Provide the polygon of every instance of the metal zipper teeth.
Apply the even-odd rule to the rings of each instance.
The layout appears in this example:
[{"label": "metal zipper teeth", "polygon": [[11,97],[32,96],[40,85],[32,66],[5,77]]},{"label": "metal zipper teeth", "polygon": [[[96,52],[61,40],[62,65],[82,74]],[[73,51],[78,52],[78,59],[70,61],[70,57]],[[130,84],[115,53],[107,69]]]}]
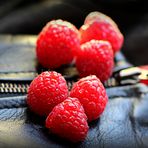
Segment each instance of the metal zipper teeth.
[{"label": "metal zipper teeth", "polygon": [[[8,83],[2,82],[4,83],[0,83],[0,93],[5,94],[26,94],[29,87],[29,84],[24,84],[16,83],[10,82],[12,83],[6,82]],[[74,81],[68,81],[67,84],[70,91],[74,83]]]},{"label": "metal zipper teeth", "polygon": [[17,94],[15,93],[20,94],[26,94],[29,87],[29,84],[28,83],[20,84],[22,83],[17,83],[9,82],[11,83],[7,82],[3,82],[1,83],[0,84],[0,93],[4,94],[4,93],[8,94],[6,93],[11,94]]},{"label": "metal zipper teeth", "polygon": [[[28,90],[29,86],[29,83],[20,83],[22,82],[18,83],[19,82],[15,83],[17,82],[0,82],[0,93],[3,94],[26,94]],[[105,82],[104,85],[106,87],[112,87],[117,86],[117,83],[115,79],[113,78],[111,78]],[[75,82],[76,81],[67,81],[68,88],[70,91],[72,87]]]}]

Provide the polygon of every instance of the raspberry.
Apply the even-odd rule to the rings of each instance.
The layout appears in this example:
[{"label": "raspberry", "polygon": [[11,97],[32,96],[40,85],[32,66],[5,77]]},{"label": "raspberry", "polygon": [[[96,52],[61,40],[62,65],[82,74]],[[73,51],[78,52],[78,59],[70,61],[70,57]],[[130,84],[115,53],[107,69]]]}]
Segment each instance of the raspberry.
[{"label": "raspberry", "polygon": [[88,130],[87,117],[81,104],[77,98],[71,98],[69,97],[61,103],[54,107],[54,108],[47,118],[46,121],[46,127],[50,129],[51,131],[52,132],[58,135],[71,141],[76,142],[84,140],[87,134]]},{"label": "raspberry", "polygon": [[100,12],[96,11],[89,13],[86,17],[84,23],[84,24],[88,24],[93,22],[96,21],[104,21],[108,23],[109,23],[115,27],[117,27],[117,24],[108,16]]},{"label": "raspberry", "polygon": [[47,71],[42,73],[34,79],[30,85],[28,92],[27,98],[27,102],[31,110],[40,115],[44,115],[45,116],[49,114],[55,105],[56,105],[65,100],[68,96],[68,90],[66,82],[63,76],[60,74],[56,72],[47,72]]},{"label": "raspberry", "polygon": [[74,52],[80,48],[80,38],[79,33],[75,26],[70,23],[66,21],[58,20],[54,20],[47,23],[47,24],[40,33],[37,40],[36,48],[36,52],[39,63],[41,63],[41,65],[47,68],[51,68],[52,69],[60,67],[61,65],[70,63],[73,59],[73,52]]},{"label": "raspberry", "polygon": [[110,42],[112,46],[112,48],[114,52],[114,54],[118,51],[119,51],[122,46],[123,42],[123,36],[117,26],[118,25],[114,25],[115,23],[109,21],[109,19],[105,19],[99,18],[101,19],[95,19],[94,21],[90,21],[90,23],[85,24],[81,26],[80,30],[81,38],[81,43],[84,43],[93,39],[100,40],[105,40]]},{"label": "raspberry", "polygon": [[86,114],[88,118],[88,121],[91,121],[96,119],[101,115],[105,108],[107,103],[108,99],[105,89],[101,82],[96,76],[92,75],[81,79],[77,82],[74,85],[70,93],[71,98],[72,97],[75,97],[79,99],[79,100],[83,106]]},{"label": "raspberry", "polygon": [[91,40],[91,41],[85,43],[81,45],[81,50],[77,53],[76,60],[76,66],[79,72],[81,77],[87,76],[93,74],[95,75],[103,82],[109,78],[111,76],[113,67],[114,66],[113,55],[112,49],[110,43],[106,41]]}]

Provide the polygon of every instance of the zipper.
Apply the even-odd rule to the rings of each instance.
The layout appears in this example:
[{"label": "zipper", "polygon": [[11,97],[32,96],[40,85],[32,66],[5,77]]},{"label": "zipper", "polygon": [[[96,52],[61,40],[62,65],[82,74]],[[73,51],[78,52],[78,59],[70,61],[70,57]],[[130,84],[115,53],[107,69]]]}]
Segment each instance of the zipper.
[{"label": "zipper", "polygon": [[[133,67],[130,63],[129,64],[121,53],[118,53],[118,58],[115,59],[116,64],[112,77],[109,78],[104,84],[105,88],[112,87],[127,85],[131,85],[135,84],[139,82],[142,75],[146,74],[147,79],[148,81],[148,69],[147,72],[142,73],[142,70],[138,67]],[[39,73],[33,72],[18,72],[14,73],[0,73],[0,95],[22,95],[27,94],[27,91],[31,82],[38,74]],[[72,65],[65,65],[58,69],[56,69],[56,71],[61,73],[65,78],[67,82],[68,88],[70,90],[75,82],[79,80],[79,75],[77,70],[74,64],[70,64]],[[44,69],[42,68],[40,72],[44,71]]]},{"label": "zipper", "polygon": [[[15,73],[0,73],[0,96],[2,96],[7,95],[5,96],[11,95],[9,96],[16,95],[23,95],[27,94],[28,89],[31,82],[38,74],[39,73],[33,72],[19,72]],[[68,88],[70,91],[72,87],[76,80],[77,82],[78,78],[78,73],[76,69],[73,64],[71,65],[67,65],[61,68],[56,70],[56,71],[61,73],[67,81]],[[42,69],[41,73],[43,71]]]},{"label": "zipper", "polygon": [[33,72],[18,72],[14,73],[0,73],[0,95],[4,96],[6,93],[7,97],[10,93],[11,96],[13,94],[22,95],[26,94],[28,89],[31,82],[37,75],[37,73]]},{"label": "zipper", "polygon": [[[0,82],[0,94],[16,94],[20,95],[27,94],[28,89],[30,84],[30,82],[24,82],[20,81],[22,82]],[[75,82],[76,81],[67,81],[68,88],[70,91],[72,87]]]},{"label": "zipper", "polygon": [[121,52],[117,53],[117,55],[115,59],[115,63],[116,63],[112,77],[107,80],[104,84],[105,87],[113,87],[117,86],[132,85],[139,83],[143,83],[147,85],[148,85],[148,65],[137,67],[134,66],[127,61]]}]

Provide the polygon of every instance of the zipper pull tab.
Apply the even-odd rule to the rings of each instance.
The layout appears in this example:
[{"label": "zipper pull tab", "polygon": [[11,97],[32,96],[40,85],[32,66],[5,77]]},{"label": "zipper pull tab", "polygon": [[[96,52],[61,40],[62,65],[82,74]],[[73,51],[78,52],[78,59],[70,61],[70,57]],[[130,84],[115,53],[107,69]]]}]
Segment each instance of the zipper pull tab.
[{"label": "zipper pull tab", "polygon": [[140,80],[139,79],[139,75],[141,75],[141,71],[140,68],[136,67],[132,67],[125,69],[118,71],[120,72],[115,72],[113,75],[120,85],[129,85],[138,83]]}]

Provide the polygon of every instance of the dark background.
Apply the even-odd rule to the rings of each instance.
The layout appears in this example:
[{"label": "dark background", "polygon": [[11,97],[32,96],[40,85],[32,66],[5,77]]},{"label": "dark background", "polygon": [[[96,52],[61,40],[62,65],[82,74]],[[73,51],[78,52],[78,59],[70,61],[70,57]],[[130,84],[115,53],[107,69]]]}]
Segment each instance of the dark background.
[{"label": "dark background", "polygon": [[146,0],[6,0],[4,1],[0,0],[0,34],[38,34],[42,28],[46,23],[52,19],[58,19],[60,18],[69,21],[75,25],[79,28],[83,23],[85,17],[89,12],[94,11],[99,11],[104,13],[108,15],[113,18],[118,25],[121,31],[125,37],[125,41],[122,50],[130,62],[135,65],[141,65],[148,64],[148,12]]}]

